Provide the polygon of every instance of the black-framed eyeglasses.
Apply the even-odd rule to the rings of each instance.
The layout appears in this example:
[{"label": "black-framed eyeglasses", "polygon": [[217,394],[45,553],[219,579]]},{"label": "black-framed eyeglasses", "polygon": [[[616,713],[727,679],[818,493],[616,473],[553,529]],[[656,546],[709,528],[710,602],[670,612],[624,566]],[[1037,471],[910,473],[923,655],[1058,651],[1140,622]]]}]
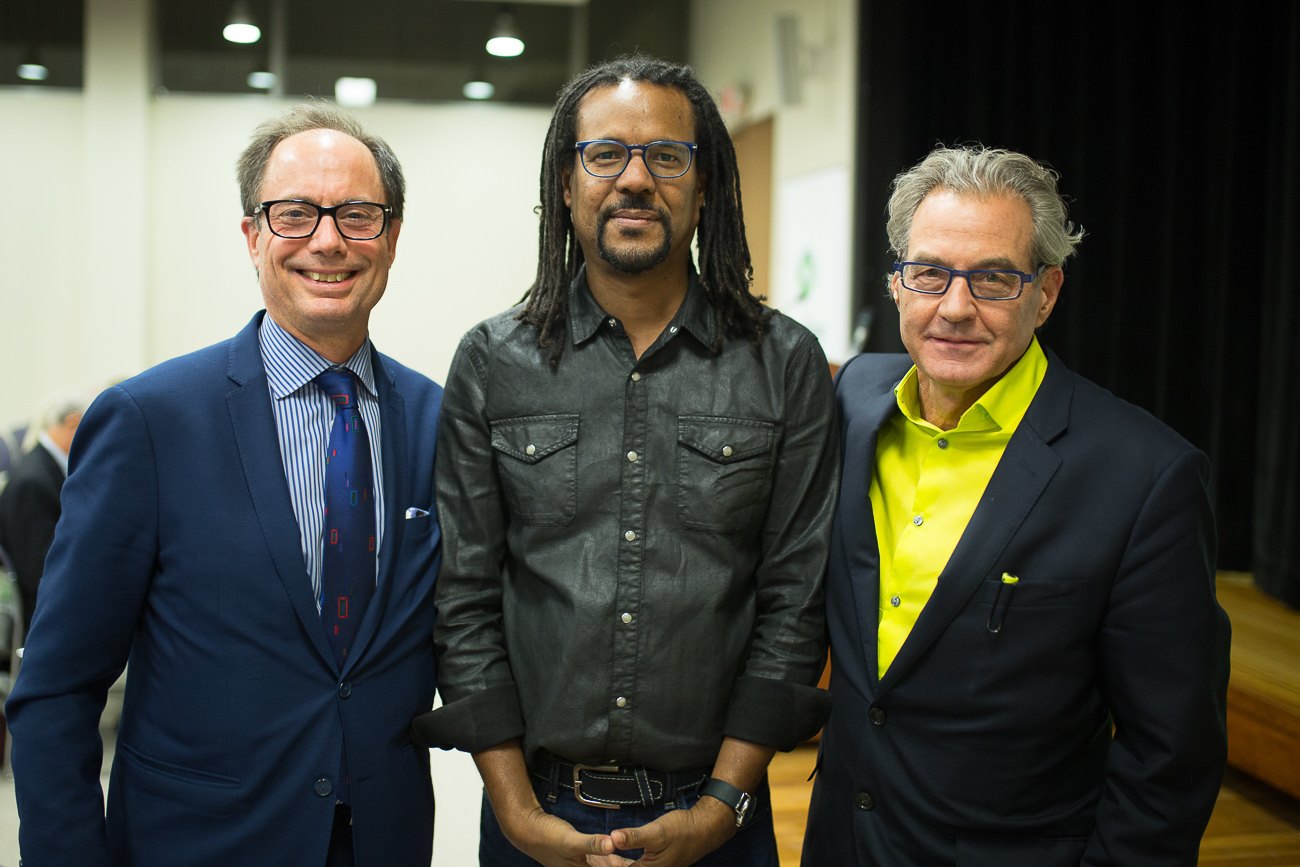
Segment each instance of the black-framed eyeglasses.
[{"label": "black-framed eyeglasses", "polygon": [[955,277],[964,277],[974,298],[985,300],[1006,301],[1018,299],[1023,292],[1024,285],[1037,279],[1038,273],[1029,273],[1006,269],[980,269],[965,271],[929,263],[904,261],[895,263],[894,271],[899,274],[904,288],[917,293],[936,296],[945,294]]},{"label": "black-framed eyeglasses", "polygon": [[254,216],[265,214],[269,229],[275,235],[288,239],[304,239],[313,235],[323,217],[328,216],[332,218],[341,237],[350,240],[372,240],[382,235],[386,230],[392,211],[391,206],[368,202],[350,202],[332,206],[322,206],[299,200],[273,200],[260,203],[254,211]]},{"label": "black-framed eyeglasses", "polygon": [[575,148],[580,155],[583,167],[591,175],[601,178],[616,178],[628,167],[633,152],[639,150],[648,171],[655,177],[666,179],[681,177],[689,171],[698,145],[692,142],[670,141],[659,141],[641,145],[630,145],[610,140],[577,141]]}]

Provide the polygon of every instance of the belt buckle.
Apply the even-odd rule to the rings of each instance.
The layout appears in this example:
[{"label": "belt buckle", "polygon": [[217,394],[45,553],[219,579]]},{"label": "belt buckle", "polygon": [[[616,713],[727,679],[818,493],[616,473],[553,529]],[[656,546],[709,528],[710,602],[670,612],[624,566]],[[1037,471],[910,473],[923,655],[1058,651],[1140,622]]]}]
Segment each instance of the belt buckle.
[{"label": "belt buckle", "polygon": [[573,789],[576,800],[585,805],[605,809],[620,809],[620,805],[604,803],[588,799],[582,794],[581,787],[580,773],[585,770],[606,773],[616,773],[621,769],[616,765],[589,766],[574,763],[573,768]]}]

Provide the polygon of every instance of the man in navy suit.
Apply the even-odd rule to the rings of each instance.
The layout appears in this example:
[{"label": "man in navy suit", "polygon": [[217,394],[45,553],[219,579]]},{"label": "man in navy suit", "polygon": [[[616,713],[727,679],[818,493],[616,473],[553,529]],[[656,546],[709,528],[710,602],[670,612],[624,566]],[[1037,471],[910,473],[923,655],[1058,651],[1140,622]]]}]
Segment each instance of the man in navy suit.
[{"label": "man in navy suit", "polygon": [[895,180],[888,227],[899,261],[890,283],[908,355],[859,355],[838,372],[837,389],[846,459],[826,583],[834,708],[823,737],[803,856],[805,866],[1192,865],[1220,786],[1226,755],[1225,714],[1230,624],[1214,598],[1215,532],[1207,492],[1210,470],[1205,456],[1156,419],[1069,371],[1034,338],[1059,296],[1063,264],[1083,235],[1068,222],[1054,173],[1019,153],[971,147],[941,148]]},{"label": "man in navy suit", "polygon": [[[434,807],[427,754],[407,739],[408,720],[431,706],[436,686],[431,593],[440,550],[431,483],[440,386],[375,351],[368,338],[368,315],[384,291],[401,224],[404,185],[399,163],[387,145],[333,106],[301,106],[261,125],[239,163],[244,232],[267,309],[231,340],[165,363],[104,392],[87,412],[74,442],[63,504],[20,677],[8,707],[25,865],[429,865]],[[130,659],[130,668],[106,809],[99,785],[101,746],[97,725],[107,689]],[[184,219],[183,194],[173,218]]]}]

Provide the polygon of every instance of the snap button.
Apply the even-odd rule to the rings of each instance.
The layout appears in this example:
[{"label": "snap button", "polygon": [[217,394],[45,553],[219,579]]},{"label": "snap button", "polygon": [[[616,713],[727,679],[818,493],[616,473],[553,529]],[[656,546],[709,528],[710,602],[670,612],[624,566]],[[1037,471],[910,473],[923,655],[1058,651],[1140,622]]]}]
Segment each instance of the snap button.
[{"label": "snap button", "polygon": [[352,692],[351,682],[345,681],[339,684],[338,691],[341,698],[345,699],[349,698]]},{"label": "snap button", "polygon": [[525,450],[527,455],[531,456],[536,453],[536,448],[534,444],[529,444]]},{"label": "snap button", "polygon": [[730,457],[733,453],[733,449],[729,445],[725,445],[722,450],[723,457]]},{"label": "snap button", "polygon": [[628,542],[635,541],[636,535],[633,531],[629,530],[625,532],[624,537]]},{"label": "snap button", "polygon": [[671,326],[669,330],[671,334],[676,334],[679,330],[677,326]]},{"label": "snap button", "polygon": [[314,785],[314,790],[317,795],[321,797],[328,797],[333,791],[332,783],[328,779],[322,778],[316,781]]},{"label": "snap button", "polygon": [[884,709],[878,706],[874,706],[869,709],[868,717],[872,724],[879,726],[884,726],[887,720],[887,715]]},{"label": "snap button", "polygon": [[941,449],[946,449],[949,445],[948,441],[944,438],[937,439],[937,446]]},{"label": "snap button", "polygon": [[620,696],[616,699],[615,703],[619,708],[623,708],[627,706],[628,702],[625,697]]},{"label": "snap button", "polygon": [[617,322],[616,319],[612,317],[608,319],[608,324],[612,327],[616,326]]},{"label": "snap button", "polygon": [[635,382],[639,381],[641,378],[641,374],[638,372],[633,372],[631,375],[631,379]]},{"label": "snap button", "polygon": [[623,624],[629,624],[633,619],[630,613],[624,612],[620,618]]},{"label": "snap button", "polygon": [[637,452],[633,451],[629,451],[627,454],[627,458],[630,462],[634,462],[638,460],[638,456]]},{"label": "snap button", "polygon": [[895,607],[899,607],[901,604],[901,599],[897,594],[890,599],[891,606]]},{"label": "snap button", "polygon": [[869,811],[873,809],[875,805],[874,800],[870,794],[862,792],[857,794],[855,800],[855,804],[859,810]]},{"label": "snap button", "polygon": [[921,526],[923,523],[923,518],[920,514],[913,517],[912,522],[915,526]]}]

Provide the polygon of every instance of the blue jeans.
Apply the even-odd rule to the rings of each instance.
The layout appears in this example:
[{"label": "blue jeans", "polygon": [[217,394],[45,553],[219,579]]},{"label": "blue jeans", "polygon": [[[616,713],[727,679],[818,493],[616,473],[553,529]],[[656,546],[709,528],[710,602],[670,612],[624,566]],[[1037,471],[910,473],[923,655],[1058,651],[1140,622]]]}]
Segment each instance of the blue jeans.
[{"label": "blue jeans", "polygon": [[[577,801],[572,791],[554,788],[552,784],[533,777],[533,788],[542,807],[547,812],[567,821],[583,834],[607,834],[616,829],[642,826],[676,809],[690,809],[701,797],[697,792],[687,792],[664,804],[650,807],[625,807],[615,810],[587,806]],[[779,867],[768,783],[765,777],[753,795],[753,803],[744,826],[725,844],[696,862],[696,867]],[[538,863],[514,847],[503,834],[485,792],[482,803],[479,857],[480,867],[537,867]],[[630,859],[638,859],[644,850],[618,850],[617,854]]]}]

